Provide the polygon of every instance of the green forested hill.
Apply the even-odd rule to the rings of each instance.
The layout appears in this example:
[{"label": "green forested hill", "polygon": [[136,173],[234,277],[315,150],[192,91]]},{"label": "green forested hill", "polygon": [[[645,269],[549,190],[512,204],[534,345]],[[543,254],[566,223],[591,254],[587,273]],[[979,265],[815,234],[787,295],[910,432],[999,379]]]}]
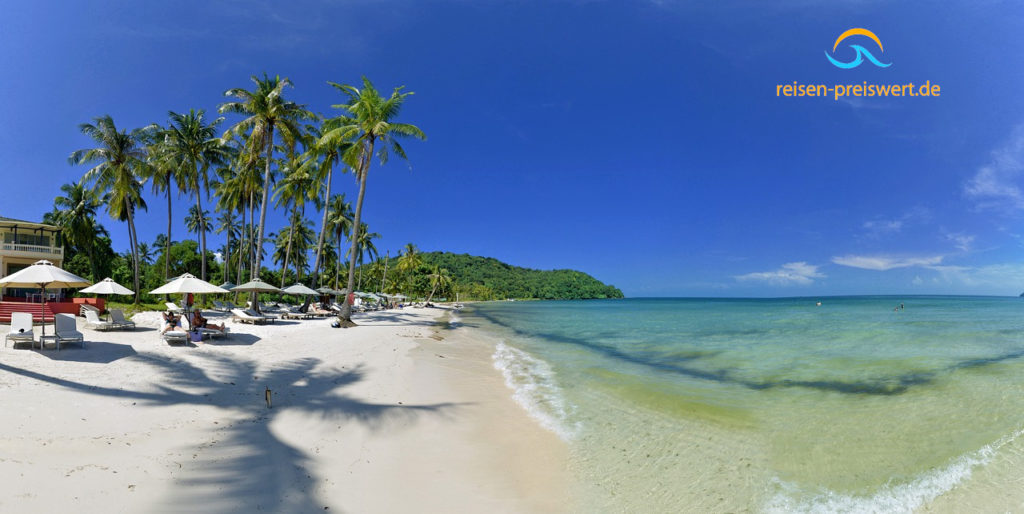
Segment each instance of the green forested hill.
[{"label": "green forested hill", "polygon": [[448,270],[462,299],[503,299],[507,298],[566,299],[622,298],[623,294],[618,288],[603,283],[583,272],[572,270],[536,270],[513,266],[491,258],[444,252],[421,253],[423,263],[430,266],[436,265]]}]

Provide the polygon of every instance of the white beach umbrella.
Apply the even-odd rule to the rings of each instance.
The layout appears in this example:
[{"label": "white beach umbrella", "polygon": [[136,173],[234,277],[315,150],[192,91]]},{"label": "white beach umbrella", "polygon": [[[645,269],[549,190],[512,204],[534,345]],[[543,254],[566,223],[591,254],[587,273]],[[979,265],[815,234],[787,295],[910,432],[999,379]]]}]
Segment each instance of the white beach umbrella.
[{"label": "white beach umbrella", "polygon": [[299,295],[315,296],[321,294],[317,291],[313,290],[306,286],[297,283],[284,289],[283,292],[288,294]]},{"label": "white beach umbrella", "polygon": [[43,309],[44,313],[43,336],[45,336],[45,288],[76,288],[91,285],[88,280],[53,265],[51,261],[41,260],[32,265],[6,277],[0,278],[0,287],[39,287],[43,294]]},{"label": "white beach umbrella", "polygon": [[198,294],[205,294],[228,293],[229,291],[198,278],[190,274],[186,273],[158,288],[150,291],[150,294],[158,295],[169,294],[185,294],[189,293]]},{"label": "white beach umbrella", "polygon": [[108,277],[97,283],[80,291],[82,293],[113,295],[133,295],[135,292],[119,284]]},{"label": "white beach umbrella", "polygon": [[231,291],[240,292],[258,292],[279,293],[283,290],[261,280],[256,279],[234,287]]}]

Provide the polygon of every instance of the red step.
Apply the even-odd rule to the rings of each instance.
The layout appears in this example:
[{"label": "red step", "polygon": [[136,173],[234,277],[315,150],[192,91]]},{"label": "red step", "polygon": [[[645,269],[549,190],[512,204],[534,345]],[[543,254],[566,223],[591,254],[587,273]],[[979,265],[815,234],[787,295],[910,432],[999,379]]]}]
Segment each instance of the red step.
[{"label": "red step", "polygon": [[0,323],[10,324],[11,320],[11,314],[14,312],[24,312],[32,314],[34,323],[38,324],[43,323],[52,323],[54,320],[54,314],[49,305],[45,305],[45,314],[43,304],[37,303],[15,302],[0,302]]}]

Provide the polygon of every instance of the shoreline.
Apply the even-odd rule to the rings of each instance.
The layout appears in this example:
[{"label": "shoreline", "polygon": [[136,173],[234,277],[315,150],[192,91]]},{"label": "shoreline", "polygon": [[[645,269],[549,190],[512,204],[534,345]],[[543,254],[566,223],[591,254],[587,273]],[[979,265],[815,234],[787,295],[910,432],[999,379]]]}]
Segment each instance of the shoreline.
[{"label": "shoreline", "polygon": [[[405,309],[359,315],[356,329],[330,329],[330,319],[257,326],[230,324],[232,337],[189,348],[168,347],[142,313],[138,331],[102,332],[82,328],[89,347],[40,351],[5,348],[0,363],[0,391],[3,395],[0,429],[6,436],[0,444],[0,511],[29,511],[68,509],[95,511],[116,505],[130,512],[198,508],[208,511],[338,512],[437,511],[562,512],[572,509],[567,445],[516,404],[491,360],[494,349],[470,327],[444,328],[445,308]],[[272,389],[273,408],[265,406],[265,388]]]}]

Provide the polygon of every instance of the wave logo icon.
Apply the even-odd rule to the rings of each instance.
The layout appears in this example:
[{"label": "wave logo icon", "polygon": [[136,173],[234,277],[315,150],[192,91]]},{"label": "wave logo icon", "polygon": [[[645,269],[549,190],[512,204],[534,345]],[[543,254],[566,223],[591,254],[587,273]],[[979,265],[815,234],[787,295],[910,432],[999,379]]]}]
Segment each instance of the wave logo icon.
[{"label": "wave logo icon", "polygon": [[[855,59],[847,63],[834,59],[826,50],[825,55],[832,64],[841,69],[850,69],[855,68],[863,64],[866,60],[878,67],[885,68],[891,66],[892,63],[882,63],[868,50],[862,46],[856,44],[849,45],[856,53]],[[849,37],[859,35],[868,37],[874,41],[878,46],[880,51],[884,52],[882,44],[877,36],[869,30],[862,28],[851,28],[840,35],[835,42],[833,48],[834,54],[840,42]]]}]

